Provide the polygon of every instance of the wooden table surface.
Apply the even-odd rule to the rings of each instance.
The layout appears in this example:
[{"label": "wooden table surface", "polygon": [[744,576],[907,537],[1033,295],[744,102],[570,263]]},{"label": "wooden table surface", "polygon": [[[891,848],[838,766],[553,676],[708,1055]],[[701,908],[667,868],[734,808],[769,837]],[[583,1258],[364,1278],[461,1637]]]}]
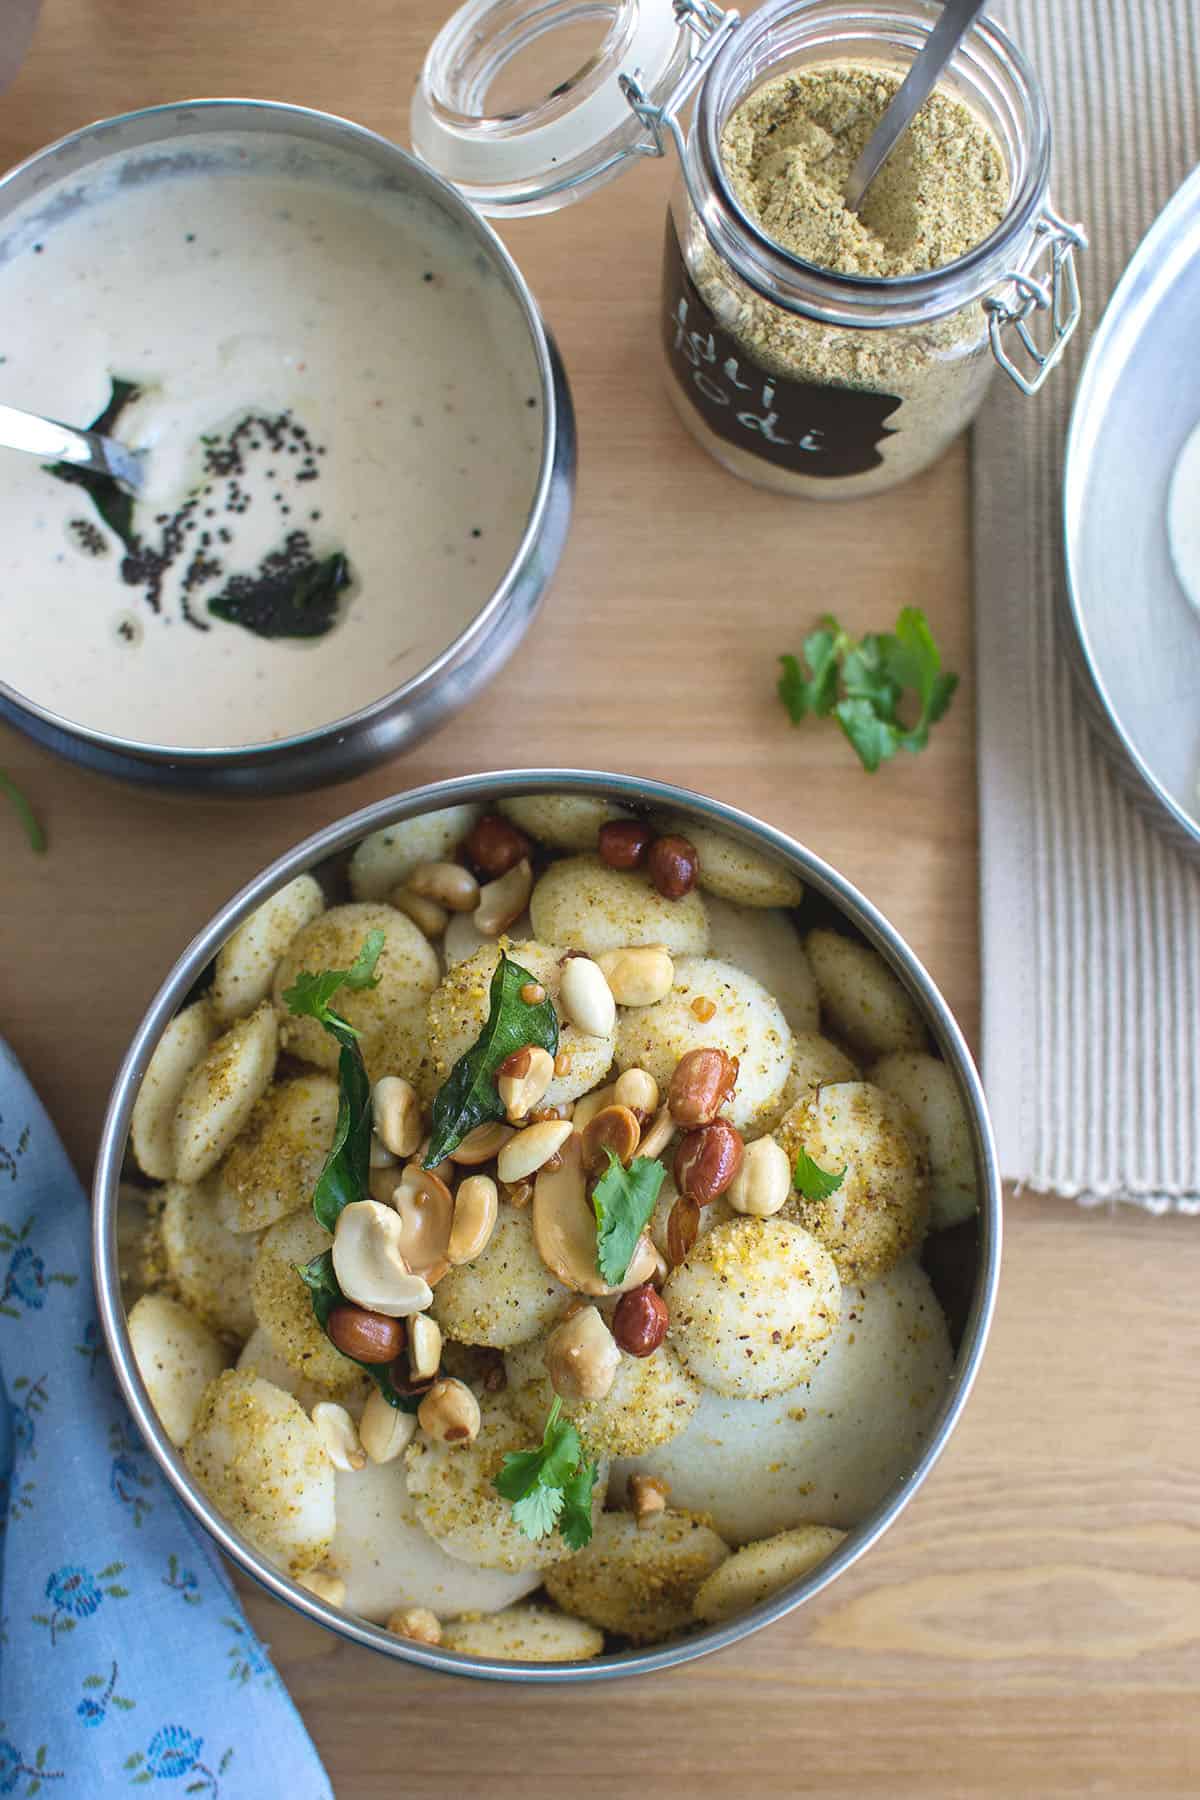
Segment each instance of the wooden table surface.
[{"label": "wooden table surface", "polygon": [[[50,831],[50,854],[35,859],[1,813],[0,1020],[86,1174],[115,1065],[149,995],[188,937],[237,886],[298,837],[364,802],[432,778],[491,767],[584,765],[666,777],[740,804],[795,834],[865,888],[924,958],[972,1039],[978,1028],[977,856],[966,458],[962,446],[912,485],[870,501],[812,508],[758,494],[722,473],[684,436],[662,394],[655,346],[659,240],[670,169],[654,163],[561,215],[515,224],[506,234],[559,339],[575,390],[581,443],[577,512],[561,572],[536,627],[492,688],[434,738],[392,766],[343,788],[277,802],[185,802],[101,783],[0,730],[0,761],[30,792]],[[538,1800],[571,1793],[868,1796],[1195,1794],[1200,1787],[1200,1383],[1190,1379],[1200,1328],[1186,1270],[1197,1227],[1026,1197],[1010,1201],[1004,1280],[990,1354],[959,1431],[925,1489],[881,1546],[802,1614],[724,1654],[649,1681],[538,1692],[436,1678],[342,1644],[256,1592],[246,1596],[344,1800],[482,1792]],[[100,115],[201,94],[251,94],[332,109],[406,142],[407,97],[444,0],[361,0],[350,9],[307,0],[247,9],[243,0],[46,0],[31,55],[0,105],[0,164]],[[830,607],[860,629],[885,625],[907,601],[923,605],[964,684],[929,753],[867,778],[832,728],[791,728],[774,698],[775,662]]]}]

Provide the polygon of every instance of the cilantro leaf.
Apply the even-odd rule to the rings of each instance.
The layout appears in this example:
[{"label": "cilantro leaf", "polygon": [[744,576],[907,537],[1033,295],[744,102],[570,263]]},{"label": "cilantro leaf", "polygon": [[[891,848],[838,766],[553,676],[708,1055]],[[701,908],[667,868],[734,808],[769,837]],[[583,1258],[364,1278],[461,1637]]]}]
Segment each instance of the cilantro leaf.
[{"label": "cilantro leaf", "polygon": [[803,654],[810,673],[806,676],[795,656],[786,655],[779,658],[785,672],[779,683],[779,695],[795,724],[811,713],[819,718],[828,715],[836,698],[839,657],[847,641],[837,622],[827,615],[818,628],[804,640]]},{"label": "cilantro leaf", "polygon": [[[305,1265],[296,1265],[299,1275],[309,1289],[315,1317],[328,1336],[327,1322],[334,1308],[347,1303],[333,1270],[332,1251],[326,1250]],[[400,1410],[416,1413],[421,1397],[401,1394],[391,1381],[390,1365],[363,1363],[351,1357],[372,1379],[390,1404]]]},{"label": "cilantro leaf", "polygon": [[32,850],[38,855],[46,851],[46,836],[31,803],[19,785],[4,771],[0,769],[0,792],[7,796],[18,816]]},{"label": "cilantro leaf", "polygon": [[[582,1455],[582,1445],[578,1429],[572,1421],[563,1418],[552,1408],[553,1426],[548,1425],[544,1438],[539,1479],[545,1485],[562,1486],[578,1466]],[[561,1401],[558,1405],[561,1412]]]},{"label": "cilantro leaf", "polygon": [[543,1464],[543,1451],[539,1449],[506,1454],[501,1469],[494,1479],[493,1485],[503,1498],[516,1502],[529,1493],[537,1484]]},{"label": "cilantro leaf", "polygon": [[607,1169],[596,1184],[591,1196],[597,1222],[597,1269],[610,1288],[623,1282],[639,1238],[653,1213],[665,1171],[661,1161],[635,1157],[627,1169],[609,1149]]},{"label": "cilantro leaf", "polygon": [[505,1454],[501,1470],[493,1479],[493,1487],[512,1504],[513,1520],[525,1535],[535,1540],[551,1534],[557,1524],[570,1548],[579,1549],[591,1537],[591,1494],[597,1475],[597,1463],[584,1460],[579,1432],[572,1422],[561,1417],[561,1400],[556,1397],[547,1418],[541,1446],[536,1450]]},{"label": "cilantro leaf", "polygon": [[548,998],[531,1004],[522,998],[521,989],[536,984],[533,976],[503,951],[491,982],[488,1019],[477,1041],[455,1064],[433,1103],[430,1139],[424,1166],[430,1170],[456,1149],[466,1135],[482,1122],[504,1119],[505,1111],[496,1087],[496,1072],[510,1053],[527,1046],[538,1046],[554,1055],[558,1049],[559,1026],[554,1006]]},{"label": "cilantro leaf", "polygon": [[847,1169],[835,1173],[821,1169],[802,1147],[798,1154],[793,1174],[793,1184],[808,1201],[818,1202],[827,1199],[842,1186]]},{"label": "cilantro leaf", "polygon": [[366,937],[354,963],[350,968],[300,973],[292,987],[284,992],[283,999],[292,1015],[313,1017],[344,1046],[357,1041],[360,1034],[342,1015],[333,1010],[330,1004],[334,996],[343,986],[358,990],[375,987],[379,979],[374,972],[386,939],[382,930],[372,930]]},{"label": "cilantro leaf", "polygon": [[564,1504],[558,1522],[559,1532],[570,1549],[577,1551],[585,1547],[592,1537],[593,1528],[592,1509],[592,1495],[598,1473],[598,1464],[594,1461],[582,1462],[574,1474],[564,1485],[563,1492]]},{"label": "cilantro leaf", "polygon": [[553,1531],[564,1504],[563,1489],[538,1484],[513,1504],[513,1520],[527,1537],[536,1540],[548,1535]]},{"label": "cilantro leaf", "polygon": [[870,773],[876,772],[881,763],[894,755],[898,745],[895,727],[878,713],[869,699],[859,697],[840,700],[835,710],[835,715],[844,733],[858,755],[863,767]]},{"label": "cilantro leaf", "polygon": [[[942,671],[940,652],[924,614],[915,606],[901,609],[894,633],[871,633],[856,642],[829,616],[803,642],[803,664],[792,655],[780,658],[784,671],[778,693],[793,722],[833,714],[864,767],[872,773],[901,749],[916,753],[927,746],[931,727],[945,715],[959,681],[957,675]],[[901,715],[901,704],[910,693],[916,697],[917,717],[910,726]]]}]

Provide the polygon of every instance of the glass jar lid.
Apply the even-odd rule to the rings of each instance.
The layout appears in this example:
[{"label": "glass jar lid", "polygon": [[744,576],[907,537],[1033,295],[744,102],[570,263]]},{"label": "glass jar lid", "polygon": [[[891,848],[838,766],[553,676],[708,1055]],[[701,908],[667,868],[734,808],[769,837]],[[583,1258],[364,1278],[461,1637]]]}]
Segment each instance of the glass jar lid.
[{"label": "glass jar lid", "polygon": [[411,136],[415,152],[487,216],[550,212],[581,198],[615,176],[630,157],[661,153],[652,132],[632,108],[622,82],[633,81],[651,107],[663,104],[675,91],[692,55],[693,39],[670,0],[467,0],[444,25],[429,50],[411,107]]}]

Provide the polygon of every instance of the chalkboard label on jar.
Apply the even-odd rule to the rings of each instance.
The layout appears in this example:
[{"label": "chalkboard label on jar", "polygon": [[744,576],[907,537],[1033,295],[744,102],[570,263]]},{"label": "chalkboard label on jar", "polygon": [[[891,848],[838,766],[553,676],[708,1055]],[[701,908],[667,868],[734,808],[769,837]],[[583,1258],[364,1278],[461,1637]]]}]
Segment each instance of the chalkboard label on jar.
[{"label": "chalkboard label on jar", "polygon": [[664,258],[664,343],[672,373],[709,428],[736,447],[792,471],[821,479],[858,475],[881,466],[880,441],[895,433],[884,423],[902,403],[898,397],[844,387],[794,381],[764,369],[749,357],[744,346],[721,328],[688,272],[672,218],[668,218]]}]

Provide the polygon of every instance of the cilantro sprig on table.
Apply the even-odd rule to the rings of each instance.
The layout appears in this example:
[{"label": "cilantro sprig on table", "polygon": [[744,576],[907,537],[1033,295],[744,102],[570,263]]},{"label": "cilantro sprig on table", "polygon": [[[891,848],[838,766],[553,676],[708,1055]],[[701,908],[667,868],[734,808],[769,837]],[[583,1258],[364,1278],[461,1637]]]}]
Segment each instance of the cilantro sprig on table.
[{"label": "cilantro sprig on table", "polygon": [[502,1468],[492,1481],[497,1492],[512,1504],[513,1520],[526,1536],[536,1541],[550,1535],[556,1528],[570,1549],[581,1550],[592,1537],[592,1493],[597,1477],[597,1462],[586,1458],[577,1426],[561,1417],[561,1400],[556,1397],[547,1418],[540,1448],[505,1455]]},{"label": "cilantro sprig on table", "polygon": [[38,854],[44,853],[47,847],[45,833],[29,799],[14,779],[4,771],[0,769],[0,793],[7,797],[16,813],[25,833],[31,850]]},{"label": "cilantro sprig on table", "polygon": [[[866,770],[874,772],[900,749],[916,752],[926,748],[932,726],[945,715],[959,681],[957,674],[942,671],[940,652],[922,610],[907,606],[900,613],[893,633],[869,633],[860,640],[853,639],[831,614],[803,641],[802,661],[791,654],[780,657],[783,673],[778,685],[779,697],[796,725],[807,717],[835,717]],[[905,725],[899,710],[909,694],[915,696],[916,721]],[[910,716],[914,702],[906,702]]]}]

